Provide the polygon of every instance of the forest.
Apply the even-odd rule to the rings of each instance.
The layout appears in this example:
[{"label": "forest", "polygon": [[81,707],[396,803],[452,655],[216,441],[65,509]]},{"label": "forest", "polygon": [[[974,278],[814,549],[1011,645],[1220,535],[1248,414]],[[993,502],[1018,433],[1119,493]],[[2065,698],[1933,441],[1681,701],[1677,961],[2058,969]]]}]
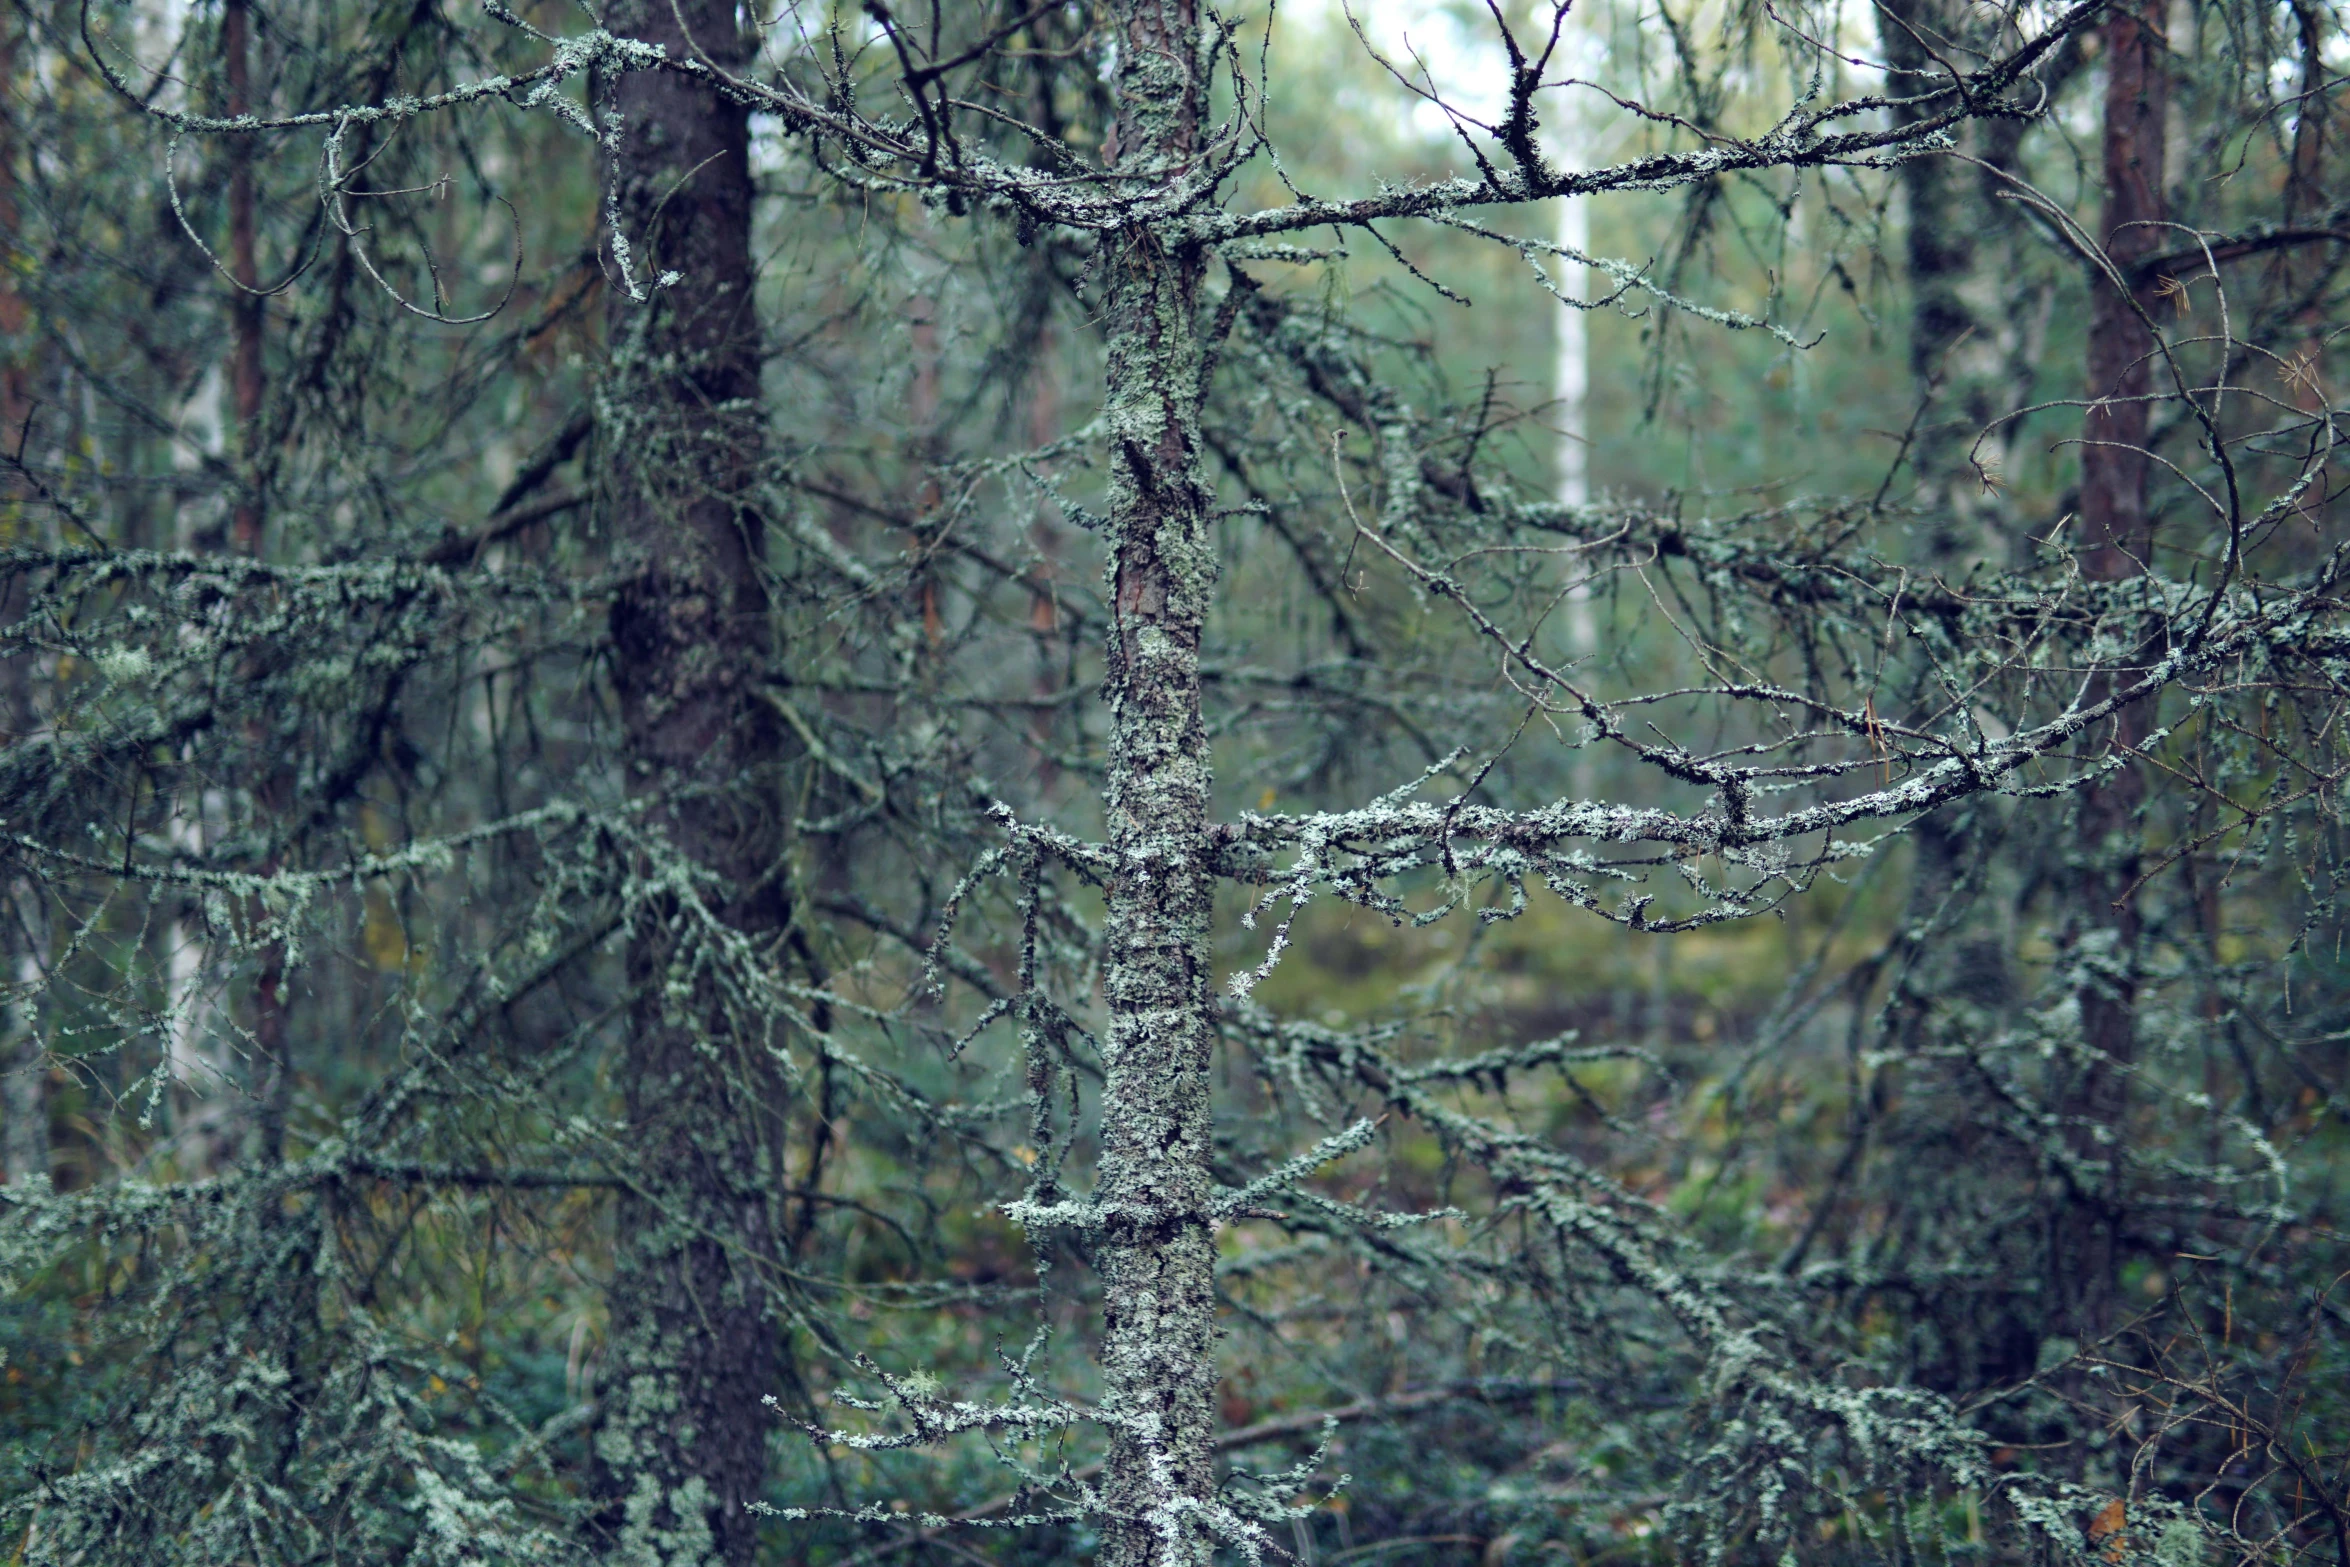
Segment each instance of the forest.
[{"label": "forest", "polygon": [[2310,0],[0,0],[0,1562],[9,1567],[1267,1567],[2350,1566],[2350,461],[2350,111],[2350,11]]}]

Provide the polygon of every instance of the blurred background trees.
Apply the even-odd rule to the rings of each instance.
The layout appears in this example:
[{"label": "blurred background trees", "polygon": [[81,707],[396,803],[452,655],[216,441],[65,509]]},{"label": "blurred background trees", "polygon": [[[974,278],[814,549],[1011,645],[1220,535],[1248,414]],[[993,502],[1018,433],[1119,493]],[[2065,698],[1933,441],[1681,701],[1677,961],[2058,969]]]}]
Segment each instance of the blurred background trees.
[{"label": "blurred background trees", "polygon": [[[29,1562],[1074,1560],[1103,1548],[1081,1496],[1109,1445],[1078,1420],[949,1436],[941,1402],[1098,1398],[1096,1244],[1003,1211],[1082,1192],[1101,1153],[1104,809],[1112,451],[1099,419],[1116,260],[1099,237],[923,192],[704,86],[593,51],[544,93],[247,136],[180,133],[150,112],[272,116],[405,100],[537,68],[592,22],[573,5],[13,3],[0,17],[0,922],[8,985],[0,1063],[0,1491],[11,1552]],[[1226,246],[1198,284],[1214,372],[1198,420],[1221,577],[1198,668],[1216,822],[1234,824],[1215,911],[1214,1172],[1236,1190],[1365,1118],[1373,1136],[1217,1231],[1216,1463],[1277,1547],[1308,1561],[2350,1560],[2344,1218],[2339,461],[2342,16],[2330,5],[2186,1],[2094,14],[2040,58],[2017,100],[1888,165],[1767,168],[1581,198],[1594,266],[1555,254],[1556,200]],[[1893,0],[1869,10],[1597,3],[1569,18],[1538,99],[1553,158],[1585,170],[1760,137],[1796,99],[1883,94],[1872,128],[1931,121],[1927,96],[2059,13]],[[1248,106],[1278,148],[1234,174],[1228,211],[1469,177],[1546,5],[1234,11]],[[1707,790],[1593,734],[1457,610],[1435,578],[1678,755],[1784,759],[1786,809],[1902,789],[1957,752],[2107,699],[2220,627],[2237,641],[1982,791],[1806,840],[1778,874],[1652,843],[1476,852],[1327,825],[1376,801],[1528,816],[1562,800],[1703,816]],[[1119,7],[970,5],[903,32],[989,109],[1114,169]],[[615,6],[598,23],[779,82],[859,84],[872,113],[909,116],[886,12]],[[1559,401],[1557,289],[1583,301],[1584,394]],[[1065,176],[1038,139],[967,117],[977,152]]]}]

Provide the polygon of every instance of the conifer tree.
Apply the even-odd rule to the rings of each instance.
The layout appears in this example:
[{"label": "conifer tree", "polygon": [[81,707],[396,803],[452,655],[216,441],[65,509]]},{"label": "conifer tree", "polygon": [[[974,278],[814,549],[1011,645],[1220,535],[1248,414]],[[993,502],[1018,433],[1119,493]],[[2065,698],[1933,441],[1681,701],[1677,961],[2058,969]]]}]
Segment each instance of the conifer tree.
[{"label": "conifer tree", "polygon": [[[1887,5],[1869,63],[1832,10],[1769,11],[1726,48],[1668,3],[1587,92],[1563,2],[1477,13],[1486,105],[1359,29],[1389,88],[1449,131],[1453,168],[1376,170],[1331,193],[1276,133],[1300,70],[1279,19],[1182,0],[745,11],[724,0],[392,12],[226,0],[163,29],[138,5],[26,8],[10,128],[12,334],[48,346],[58,407],[11,437],[0,799],[29,1060],[15,1069],[0,1258],[43,1367],[4,1503],[28,1562],[1071,1560],[1149,1567],[1327,1551],[1612,1551],[1677,1559],[2248,1559],[2342,1547],[2338,1168],[2343,1083],[2334,957],[2345,549],[2331,527],[2340,222],[2313,217],[2335,17],[2213,8],[2195,25],[2236,41],[2192,93],[2198,166],[2250,172],[2183,202],[2163,164],[2165,98],[2191,74],[2155,19],[2101,0],[1964,18]],[[1745,344],[1789,366],[1859,350],[1813,335],[1775,267],[1741,290],[1714,239],[1760,233],[1825,294],[1866,224],[1907,265],[1909,426],[1873,494],[1611,493],[1565,505],[1497,374],[1464,395],[1410,311],[1472,304],[1447,268],[1505,257],[1558,309],[1612,311],[1746,401]],[[1530,1028],[1500,1004],[1515,929],[1691,946],[1778,918],[1812,944],[1733,1043],[1616,1021]],[[2035,287],[1983,275],[2027,230],[2060,250],[2082,349],[2057,385],[1947,387],[1968,333]],[[1669,265],[1559,247],[1554,203],[1660,215]],[[2102,105],[2102,196],[2050,194],[2052,103]],[[1350,1013],[1317,946],[1354,920],[1413,981]],[[1986,486],[1985,448],[2054,422],[2070,485]],[[1620,158],[1555,156],[1572,94],[1617,118]],[[1990,191],[2022,214],[1988,246],[1944,228]],[[1410,306],[1342,300],[1347,266],[1387,265]],[[2282,279],[2249,311],[2228,268],[2266,256]],[[1419,1453],[1355,1435],[1427,1419],[1447,1435]],[[200,1150],[209,1097],[256,1135]],[[160,192],[108,167],[153,136]],[[1527,1479],[1563,1450],[1587,1491]]]}]

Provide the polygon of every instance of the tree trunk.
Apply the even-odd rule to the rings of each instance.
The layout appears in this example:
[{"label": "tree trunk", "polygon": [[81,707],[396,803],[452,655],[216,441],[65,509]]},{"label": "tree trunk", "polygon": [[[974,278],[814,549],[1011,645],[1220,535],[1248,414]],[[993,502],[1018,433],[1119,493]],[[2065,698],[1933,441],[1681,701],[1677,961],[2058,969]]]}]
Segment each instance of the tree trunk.
[{"label": "tree trunk", "polygon": [[[1909,363],[1917,396],[1933,405],[1924,411],[1909,458],[1929,520],[1925,550],[1935,569],[1948,569],[1969,543],[1961,515],[1966,489],[1958,474],[1972,436],[1987,411],[1968,405],[1981,399],[1948,397],[1957,351],[1976,332],[1975,316],[1960,292],[1974,270],[1976,224],[1959,208],[1961,187],[1951,160],[1933,155],[1910,158],[1898,166],[1905,204],[1904,261],[1910,292]],[[1934,57],[1953,58],[1951,9],[1940,0],[1887,0],[1879,9],[1878,25],[1886,61],[1900,73],[1890,87],[1897,96],[1914,96],[1946,81],[1948,71]],[[1922,110],[1904,105],[1892,111],[1897,124],[1914,124]]]},{"label": "tree trunk", "polygon": [[[1106,411],[1111,443],[1111,596],[1106,689],[1111,725],[1107,795],[1109,834],[1119,867],[1107,893],[1105,1000],[1108,1010],[1098,1192],[1107,1221],[1096,1252],[1105,1290],[1104,1405],[1116,1424],[1103,1474],[1105,1567],[1190,1566],[1208,1552],[1197,1508],[1211,1499],[1215,1330],[1209,1072],[1214,1017],[1208,937],[1212,902],[1206,838],[1211,758],[1200,705],[1199,644],[1217,573],[1197,419],[1202,352],[1195,316],[1203,257],[1165,246],[1146,223],[1105,237],[1112,254],[1104,313],[1108,337]],[[1189,0],[1125,0],[1119,7],[1119,171],[1141,184],[1169,177],[1194,149],[1203,91],[1195,72],[1197,20]]]},{"label": "tree trunk", "polygon": [[[784,844],[775,767],[783,755],[776,720],[759,695],[772,645],[759,521],[746,503],[764,449],[751,236],[753,198],[746,113],[673,72],[625,74],[610,95],[624,125],[613,171],[633,275],[646,287],[667,270],[681,275],[642,304],[615,293],[607,324],[612,348],[597,435],[618,562],[630,575],[611,612],[628,784],[639,796],[673,800],[648,820],[699,878],[699,898],[761,953],[788,922],[777,865]],[[674,894],[636,921],[627,958],[633,1001],[621,1080],[639,1183],[621,1198],[595,1453],[606,1559],[641,1567],[751,1563],[770,1420],[763,1398],[781,1392],[782,1345],[761,1266],[773,1257],[783,1185],[783,1088],[756,1010],[711,977],[711,932],[694,926],[687,901]],[[612,8],[613,30],[740,69],[745,55],[731,0],[634,0]]]},{"label": "tree trunk", "polygon": [[7,962],[0,979],[17,987],[20,998],[0,1012],[0,1178],[15,1186],[50,1180],[51,1148],[47,1094],[47,1055],[38,1025],[36,998],[49,961],[47,921],[42,888],[29,877],[0,878],[0,954]]},{"label": "tree trunk", "polygon": [[[264,300],[259,296],[253,154],[250,138],[234,138],[229,145],[229,272],[236,286],[231,289],[231,397],[236,424],[235,489],[231,507],[231,543],[239,553],[258,557],[262,552],[266,515],[263,503],[262,445]],[[283,942],[269,942],[261,951],[252,993],[252,1046],[256,1076],[248,1144],[251,1155],[264,1165],[281,1160],[294,1080],[286,1021],[286,954]],[[250,0],[223,0],[221,42],[230,117],[250,114]],[[245,731],[262,765],[253,800],[266,828],[284,817],[293,781],[273,762],[281,737],[270,734],[266,717],[248,720]],[[280,868],[274,855],[259,868],[265,876]]]},{"label": "tree trunk", "polygon": [[[31,366],[23,347],[29,319],[27,304],[17,289],[13,251],[25,242],[16,193],[17,138],[15,117],[29,100],[19,92],[15,36],[8,23],[0,20],[0,91],[16,109],[0,111],[0,439],[9,453],[15,453],[31,410]],[[0,490],[0,499],[14,499],[19,486],[13,481]]]},{"label": "tree trunk", "polygon": [[[254,291],[259,287],[252,139],[240,136],[229,141],[229,270],[238,287],[232,293],[233,350],[231,389],[238,430],[238,488],[232,515],[232,536],[238,550],[248,554],[259,554],[263,519],[257,491],[261,413],[264,394],[262,343],[264,300]],[[223,0],[222,35],[230,117],[250,113],[249,0]]]},{"label": "tree trunk", "polygon": [[[2079,868],[2068,946],[2084,979],[2077,994],[2084,1042],[2090,1053],[2071,1103],[2074,1149],[2087,1166],[2107,1169],[2099,1189],[2074,1194],[2078,1220],[2064,1228],[2060,1254],[2051,1258],[2052,1277],[2072,1285],[2069,1304],[2075,1332],[2087,1339],[2109,1328],[2118,1265],[2119,1141],[2127,1111],[2128,1066],[2135,1060],[2135,957],[2141,922],[2131,889],[2138,878],[2144,779],[2136,765],[2127,765],[2080,797]],[[2153,548],[2147,503],[2154,340],[2142,311],[2153,306],[2152,279],[2128,294],[2101,279],[2095,283],[2086,356],[2092,405],[2085,422],[2080,505],[2084,574],[2099,581],[2119,581],[2141,574]],[[2104,243],[2116,270],[2126,279],[2162,244],[2167,67],[2164,37],[2140,14],[2117,9],[2102,26],[2101,41],[2107,76],[2103,111]],[[2119,747],[2134,748],[2147,733],[2148,713],[2134,706],[2116,715],[2111,739]]]},{"label": "tree trunk", "polygon": [[[2130,295],[2101,280],[2093,288],[2087,350],[2089,396],[2103,402],[2087,415],[2082,460],[2080,512],[2085,549],[2084,570],[2100,580],[2116,580],[2136,573],[2148,547],[2146,452],[2155,343],[2140,311],[2154,305],[2151,279]],[[2137,12],[2116,9],[2102,27],[2101,40],[2106,72],[2103,137],[2104,225],[2107,254],[2124,279],[2163,245],[2164,133],[2167,82],[2164,37]]]},{"label": "tree trunk", "polygon": [[[25,984],[27,998],[0,1011],[0,1173],[10,1185],[48,1176],[50,1155],[45,1058],[35,1021],[30,984],[39,977],[37,890],[29,878],[0,878],[0,983]],[[30,367],[18,346],[24,342],[29,312],[15,285],[14,259],[0,252],[0,441],[15,454],[32,409]],[[26,650],[0,662],[0,743],[8,743],[37,727],[27,683],[32,653]],[[0,109],[0,247],[14,248],[23,234],[16,196],[16,149],[13,116]],[[13,18],[0,17],[0,91],[19,104]],[[0,627],[22,616],[28,593],[16,576],[0,587]],[[16,502],[20,486],[0,483],[0,503]]]}]

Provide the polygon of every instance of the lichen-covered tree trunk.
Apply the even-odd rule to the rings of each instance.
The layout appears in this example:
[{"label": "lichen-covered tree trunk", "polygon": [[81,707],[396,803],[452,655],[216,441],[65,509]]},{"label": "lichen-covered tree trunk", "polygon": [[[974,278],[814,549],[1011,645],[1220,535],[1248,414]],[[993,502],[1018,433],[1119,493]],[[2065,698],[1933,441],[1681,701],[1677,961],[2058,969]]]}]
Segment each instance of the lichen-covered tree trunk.
[{"label": "lichen-covered tree trunk", "polygon": [[[1108,820],[1118,868],[1108,894],[1106,997],[1109,1016],[1098,1193],[1107,1223],[1096,1258],[1103,1278],[1105,1400],[1116,1426],[1104,1473],[1105,1567],[1190,1563],[1206,1555],[1200,1508],[1212,1495],[1214,1297],[1209,1078],[1213,1017],[1208,938],[1212,897],[1206,835],[1211,759],[1200,707],[1199,644],[1217,573],[1197,420],[1202,351],[1195,320],[1202,257],[1163,244],[1146,222],[1108,235],[1106,427],[1112,450]],[[1114,167],[1141,187],[1172,177],[1194,147],[1200,115],[1194,7],[1182,0],[1122,0],[1119,8],[1121,114]]]},{"label": "lichen-covered tree trunk", "polygon": [[[616,290],[608,321],[611,361],[601,396],[598,442],[617,564],[629,575],[611,616],[629,787],[660,802],[647,822],[677,853],[646,856],[645,874],[667,880],[632,925],[627,965],[633,996],[619,1084],[640,1184],[621,1197],[595,1450],[606,1559],[639,1567],[751,1563],[770,1421],[763,1399],[777,1391],[783,1351],[759,1263],[771,1257],[782,1190],[782,1088],[755,1013],[701,961],[737,935],[762,948],[787,924],[774,768],[781,752],[776,722],[758,694],[772,646],[758,520],[745,503],[762,451],[759,347],[750,238],[753,199],[746,113],[674,72],[626,74],[611,92],[623,129],[612,172],[630,271],[653,295],[640,304]],[[636,0],[612,8],[612,27],[668,49],[739,65],[743,50],[733,0]]]}]

